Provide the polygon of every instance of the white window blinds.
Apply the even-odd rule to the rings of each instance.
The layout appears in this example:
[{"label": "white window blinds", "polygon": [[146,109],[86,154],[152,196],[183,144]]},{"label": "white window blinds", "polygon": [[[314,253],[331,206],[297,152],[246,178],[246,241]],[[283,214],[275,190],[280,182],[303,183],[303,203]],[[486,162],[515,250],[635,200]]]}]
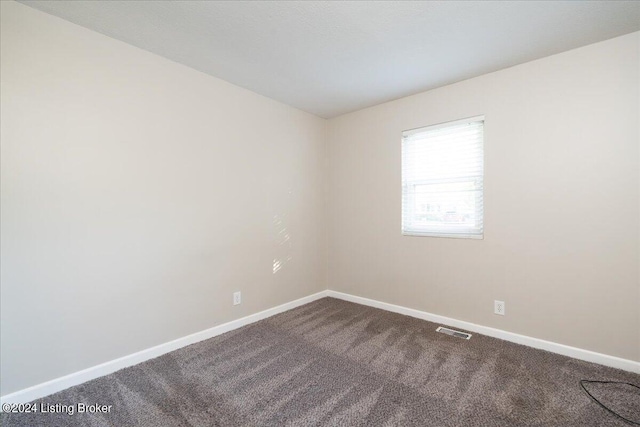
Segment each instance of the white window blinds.
[{"label": "white window blinds", "polygon": [[406,235],[471,238],[483,239],[483,134],[484,116],[467,119],[403,132],[402,139],[402,233]]}]

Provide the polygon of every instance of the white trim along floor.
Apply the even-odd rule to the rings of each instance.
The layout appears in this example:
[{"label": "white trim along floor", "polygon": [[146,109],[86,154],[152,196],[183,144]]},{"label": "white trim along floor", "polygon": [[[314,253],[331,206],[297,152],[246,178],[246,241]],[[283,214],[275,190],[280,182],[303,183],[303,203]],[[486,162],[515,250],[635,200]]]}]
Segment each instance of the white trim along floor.
[{"label": "white trim along floor", "polygon": [[418,310],[330,290],[326,290],[235,320],[129,355],[61,377],[0,397],[0,403],[26,403],[71,387],[162,355],[175,350],[216,336],[300,306],[325,297],[331,297],[393,312],[481,334],[583,360],[640,374],[640,362],[620,358],[501,330],[454,319]]}]

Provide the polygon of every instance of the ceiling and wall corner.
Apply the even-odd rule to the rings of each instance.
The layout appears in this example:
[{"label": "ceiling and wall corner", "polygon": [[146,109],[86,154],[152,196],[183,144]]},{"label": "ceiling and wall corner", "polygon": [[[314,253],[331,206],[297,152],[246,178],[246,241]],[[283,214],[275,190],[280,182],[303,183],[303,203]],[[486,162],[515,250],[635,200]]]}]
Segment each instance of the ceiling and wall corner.
[{"label": "ceiling and wall corner", "polygon": [[146,50],[324,118],[328,118],[586,45],[640,30],[640,2],[630,1],[539,1],[471,2],[440,1],[408,2],[387,1],[375,2],[313,1],[283,2],[238,1],[228,2],[204,1],[23,1],[22,3]]}]

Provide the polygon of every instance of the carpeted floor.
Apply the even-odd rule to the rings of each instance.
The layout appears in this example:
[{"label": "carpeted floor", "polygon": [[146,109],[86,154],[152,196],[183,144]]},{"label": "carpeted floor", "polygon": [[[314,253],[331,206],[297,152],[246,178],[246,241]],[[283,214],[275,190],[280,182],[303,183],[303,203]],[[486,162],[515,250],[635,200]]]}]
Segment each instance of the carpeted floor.
[{"label": "carpeted floor", "polygon": [[[1,425],[6,426],[357,426],[628,426],[595,403],[580,388],[579,379],[616,380],[640,385],[640,375],[613,369],[475,334],[469,341],[435,332],[436,324],[331,298],[325,298],[301,307],[36,401],[39,406],[88,404],[113,405],[109,414],[1,414]],[[591,384],[587,387],[598,398],[627,417],[640,421],[640,393],[632,387]]]}]

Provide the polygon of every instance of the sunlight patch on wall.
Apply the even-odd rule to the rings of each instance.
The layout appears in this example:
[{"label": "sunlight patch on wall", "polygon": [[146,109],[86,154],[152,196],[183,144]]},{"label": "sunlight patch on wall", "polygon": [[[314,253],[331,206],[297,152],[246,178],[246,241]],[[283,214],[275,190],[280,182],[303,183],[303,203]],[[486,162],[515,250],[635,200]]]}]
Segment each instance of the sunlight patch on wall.
[{"label": "sunlight patch on wall", "polygon": [[292,248],[291,235],[286,226],[286,219],[283,217],[275,214],[273,220],[275,235],[275,240],[277,244],[276,251],[278,257],[273,259],[272,266],[272,273],[276,274],[283,268],[285,264],[291,261],[292,257],[291,252]]}]

